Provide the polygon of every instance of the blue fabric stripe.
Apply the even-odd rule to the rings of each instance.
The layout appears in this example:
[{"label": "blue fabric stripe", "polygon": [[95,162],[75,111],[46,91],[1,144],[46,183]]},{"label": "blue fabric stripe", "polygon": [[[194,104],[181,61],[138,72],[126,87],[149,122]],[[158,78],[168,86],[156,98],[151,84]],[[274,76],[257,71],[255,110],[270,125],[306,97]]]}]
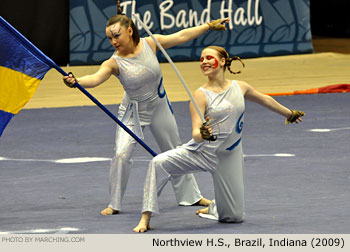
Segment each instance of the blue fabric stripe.
[{"label": "blue fabric stripe", "polygon": [[[162,76],[158,87],[158,96],[161,98],[163,98],[166,94],[163,84],[163,78]],[[164,90],[161,90],[162,89]]]},{"label": "blue fabric stripe", "polygon": [[0,138],[2,134],[7,125],[14,115],[15,114],[10,113],[0,110]]},{"label": "blue fabric stripe", "polygon": [[46,56],[37,48],[29,41],[16,30],[0,16],[0,65],[14,70],[23,73],[27,75],[41,80],[44,76],[48,70],[52,69],[52,60]]},{"label": "blue fabric stripe", "polygon": [[163,78],[162,76],[158,87],[158,96],[161,98],[163,98],[165,95],[166,97],[169,108],[172,114],[174,114],[170,101],[169,101],[167,96],[166,96],[166,92],[163,85]]},{"label": "blue fabric stripe", "polygon": [[227,150],[231,151],[238,146],[241,141],[241,138],[239,139],[231,146],[226,149]]},{"label": "blue fabric stripe", "polygon": [[244,113],[244,111],[240,116],[237,122],[236,127],[236,131],[239,135],[240,134],[243,128],[244,122],[242,120]]}]

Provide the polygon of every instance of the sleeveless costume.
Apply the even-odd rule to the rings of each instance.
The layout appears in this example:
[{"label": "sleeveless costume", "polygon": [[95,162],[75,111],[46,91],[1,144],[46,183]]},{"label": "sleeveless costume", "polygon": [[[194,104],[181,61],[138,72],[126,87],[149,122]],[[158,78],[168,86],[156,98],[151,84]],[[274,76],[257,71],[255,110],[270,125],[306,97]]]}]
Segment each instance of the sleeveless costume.
[{"label": "sleeveless costume", "polygon": [[[125,91],[123,99],[119,107],[118,118],[120,120],[141,139],[143,139],[143,131],[145,126],[149,126],[152,133],[159,147],[162,152],[172,149],[181,144],[176,123],[171,106],[168,100],[162,83],[163,79],[159,63],[156,56],[144,38],[142,38],[143,48],[140,54],[131,58],[125,58],[114,55],[112,56],[117,62],[119,69],[119,75],[117,76],[123,86]],[[137,142],[127,133],[122,128],[118,126],[116,131],[115,148],[115,155],[111,163],[109,178],[110,202],[109,207],[116,210],[121,210],[121,204],[125,191],[130,172],[132,161],[131,157]],[[188,174],[181,176],[174,176],[172,180],[173,187],[178,204],[183,205],[191,205],[199,201],[202,197],[193,174]]]},{"label": "sleeveless costume", "polygon": [[212,173],[215,193],[215,198],[209,206],[209,218],[216,219],[223,222],[241,222],[244,217],[244,196],[243,173],[243,153],[242,149],[241,136],[244,120],[244,108],[245,110],[244,98],[240,86],[233,80],[231,86],[219,94],[201,87],[200,90],[205,94],[208,104],[204,117],[210,116],[210,124],[213,130],[213,134],[217,136],[217,140],[210,142],[205,140],[199,143],[195,142],[193,139],[183,145],[154,157],[150,163],[144,188],[143,208],[142,212],[148,211],[154,213],[159,213],[158,197],[162,189],[171,176],[203,171]]}]

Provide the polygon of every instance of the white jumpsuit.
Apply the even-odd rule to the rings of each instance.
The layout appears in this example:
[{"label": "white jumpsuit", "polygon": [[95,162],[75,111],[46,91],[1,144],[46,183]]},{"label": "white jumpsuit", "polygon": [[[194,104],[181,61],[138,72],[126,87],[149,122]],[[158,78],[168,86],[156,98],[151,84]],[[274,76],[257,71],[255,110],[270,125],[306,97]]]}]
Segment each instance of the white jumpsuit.
[{"label": "white jumpsuit", "polygon": [[[163,85],[163,79],[159,63],[156,56],[144,38],[142,38],[143,48],[140,54],[131,58],[125,58],[112,55],[119,67],[119,75],[117,76],[124,88],[125,92],[122,102],[119,107],[118,118],[141,139],[143,139],[143,128],[148,125],[159,147],[162,152],[172,149],[181,144],[176,123],[171,106],[167,98]],[[132,163],[131,157],[134,149],[137,142],[126,132],[118,125],[116,132],[115,156],[112,160],[109,177],[110,200],[109,207],[116,210],[121,210],[121,204],[126,188]],[[174,176],[172,183],[175,194],[178,204],[183,205],[191,205],[199,201],[202,197],[193,174],[188,174],[180,176]]]},{"label": "white jumpsuit", "polygon": [[217,141],[204,141],[200,143],[196,143],[193,139],[187,143],[154,157],[150,163],[144,187],[143,212],[159,213],[158,197],[162,189],[171,176],[203,171],[212,173],[215,193],[215,198],[209,207],[209,213],[213,218],[223,222],[239,222],[243,221],[244,213],[244,196],[243,173],[243,155],[241,139],[241,132],[243,127],[245,106],[244,99],[240,86],[233,80],[232,85],[220,94],[201,88],[206,96],[208,104],[205,113],[205,117],[209,116],[214,135],[217,135]]}]

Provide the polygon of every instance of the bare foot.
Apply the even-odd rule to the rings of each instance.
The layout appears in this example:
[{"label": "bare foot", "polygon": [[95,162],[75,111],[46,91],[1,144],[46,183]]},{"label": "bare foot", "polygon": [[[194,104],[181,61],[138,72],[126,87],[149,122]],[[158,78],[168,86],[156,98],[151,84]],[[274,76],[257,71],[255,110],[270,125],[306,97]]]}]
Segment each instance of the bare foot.
[{"label": "bare foot", "polygon": [[202,208],[204,209],[200,209],[196,211],[196,213],[197,215],[201,213],[204,214],[208,214],[208,212],[209,208]]},{"label": "bare foot", "polygon": [[101,211],[101,215],[112,215],[117,214],[120,212],[117,210],[115,210],[109,207]]},{"label": "bare foot", "polygon": [[204,198],[199,199],[201,200],[197,202],[193,205],[205,206],[209,206],[211,202],[211,201],[203,197]]},{"label": "bare foot", "polygon": [[146,212],[142,213],[142,216],[139,223],[133,230],[134,232],[141,233],[145,232],[150,229],[151,229],[150,224],[151,212]]},{"label": "bare foot", "polygon": [[148,223],[148,225],[144,223],[141,223],[141,222],[132,230],[137,233],[142,233],[146,232],[151,229],[150,225]]}]

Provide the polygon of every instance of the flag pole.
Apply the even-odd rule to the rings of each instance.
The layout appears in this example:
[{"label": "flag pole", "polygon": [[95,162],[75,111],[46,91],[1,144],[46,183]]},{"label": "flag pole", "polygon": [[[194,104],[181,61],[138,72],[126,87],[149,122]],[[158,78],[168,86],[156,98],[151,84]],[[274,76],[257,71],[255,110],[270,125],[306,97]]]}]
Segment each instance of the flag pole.
[{"label": "flag pole", "polygon": [[[154,157],[158,155],[136,135],[124,124],[111,112],[103,105],[93,96],[84,88],[77,82],[75,82],[75,86],[83,93],[93,102],[109,116],[121,127],[130,135],[140,144]],[[68,74],[60,67],[55,63],[53,62],[52,68],[53,67],[54,68],[63,75],[68,76]]]}]

